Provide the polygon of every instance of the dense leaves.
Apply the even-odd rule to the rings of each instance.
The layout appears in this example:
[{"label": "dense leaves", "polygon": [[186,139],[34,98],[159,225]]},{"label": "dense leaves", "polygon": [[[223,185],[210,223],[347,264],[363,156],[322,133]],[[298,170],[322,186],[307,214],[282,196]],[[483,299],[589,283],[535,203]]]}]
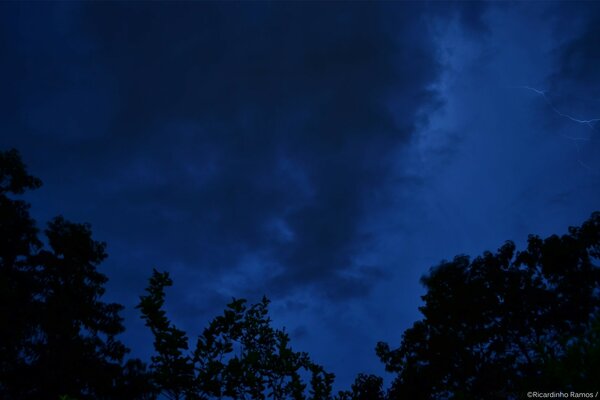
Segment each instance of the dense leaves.
[{"label": "dense leaves", "polygon": [[[167,273],[161,273],[155,270],[145,296],[141,297],[139,307],[145,320],[155,337],[154,343],[156,354],[152,359],[153,376],[161,392],[170,399],[268,399],[322,400],[331,398],[334,375],[324,371],[322,367],[312,362],[306,353],[294,352],[290,346],[289,337],[285,331],[273,328],[268,313],[268,300],[264,297],[260,303],[248,306],[245,300],[233,300],[222,315],[213,319],[198,338],[195,350],[188,353],[188,339],[185,333],[173,326],[162,307],[164,303],[164,288],[173,284]],[[303,375],[311,376],[309,385],[303,381]]]},{"label": "dense leaves", "polygon": [[145,373],[143,363],[132,361],[124,366],[121,361],[128,350],[115,338],[124,328],[119,313],[123,306],[113,303],[106,303],[101,300],[107,278],[96,269],[106,256],[105,245],[92,239],[90,225],[71,223],[60,217],[53,219],[44,232],[48,246],[43,246],[33,219],[29,215],[29,204],[12,197],[40,186],[40,181],[28,174],[17,152],[13,150],[0,154],[0,399],[56,399],[60,396],[71,396],[79,399],[94,398],[128,398],[132,392],[135,396],[141,393],[130,385]]},{"label": "dense leaves", "polygon": [[[598,371],[597,362],[583,363],[598,347],[597,325],[592,322],[600,307],[600,270],[598,266],[600,239],[600,213],[596,213],[580,228],[570,228],[569,234],[542,239],[531,235],[526,250],[516,253],[514,243],[508,242],[494,254],[489,252],[472,260],[465,256],[460,256],[433,269],[422,281],[427,290],[421,311],[425,317],[404,333],[400,347],[392,351],[384,342],[377,345],[377,352],[389,371],[398,373],[390,391],[390,398],[500,398],[515,397],[529,390],[566,390],[592,386],[596,378],[590,370]],[[568,365],[576,366],[569,374],[556,372]]]},{"label": "dense leaves", "polygon": [[352,391],[343,391],[338,393],[337,400],[384,400],[386,397],[383,390],[383,379],[377,376],[364,374],[360,373],[357,377],[351,387]]},{"label": "dense leaves", "polygon": [[19,378],[28,364],[27,353],[31,348],[37,327],[32,323],[40,313],[39,301],[34,295],[40,288],[35,276],[35,270],[27,261],[41,247],[35,222],[29,215],[29,205],[21,200],[12,199],[9,195],[20,194],[27,189],[34,189],[40,186],[39,181],[27,174],[25,167],[16,151],[12,150],[7,152],[0,152],[0,391],[1,397],[9,397],[9,393],[18,391],[17,387],[26,384]]},{"label": "dense leaves", "polygon": [[93,239],[90,225],[73,223],[59,216],[48,223],[43,239],[29,212],[29,205],[17,196],[42,185],[38,179],[29,175],[17,151],[0,152],[0,399],[20,399],[137,399],[206,400],[210,399],[337,400],[461,399],[519,398],[528,391],[597,391],[600,362],[600,213],[596,213],[579,228],[572,227],[565,236],[530,237],[526,249],[519,252],[509,241],[494,253],[488,252],[474,259],[460,255],[435,267],[421,280],[427,290],[420,309],[424,317],[403,333],[398,349],[379,342],[375,351],[394,378],[387,391],[380,376],[359,374],[349,390],[332,395],[334,376],[312,361],[307,353],[293,351],[286,331],[272,327],[266,298],[250,306],[244,299],[233,299],[221,315],[214,318],[191,345],[187,333],[177,328],[165,313],[165,289],[174,284],[167,273],[154,270],[145,293],[137,306],[154,337],[154,352],[149,370],[140,359],[124,360],[128,349],[116,338],[124,329],[120,304],[102,302],[107,277],[97,270],[106,257],[105,244]]},{"label": "dense leaves", "polygon": [[153,379],[159,389],[170,399],[178,399],[190,397],[193,390],[193,367],[190,357],[183,354],[188,348],[188,340],[186,334],[172,325],[166,316],[166,312],[162,309],[165,299],[164,288],[173,284],[167,273],[160,273],[154,270],[146,295],[141,297],[138,307],[141,311],[147,325],[151,330],[155,338],[154,343],[156,354],[152,358]]}]

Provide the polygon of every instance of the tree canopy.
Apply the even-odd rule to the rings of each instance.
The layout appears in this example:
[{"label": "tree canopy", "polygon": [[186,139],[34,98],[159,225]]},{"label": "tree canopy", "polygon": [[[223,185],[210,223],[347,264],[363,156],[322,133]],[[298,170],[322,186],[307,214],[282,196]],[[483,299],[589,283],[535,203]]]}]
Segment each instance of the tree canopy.
[{"label": "tree canopy", "polygon": [[[248,306],[244,299],[233,299],[222,315],[213,319],[198,338],[194,352],[188,352],[188,336],[169,321],[163,308],[164,300],[164,288],[173,284],[168,274],[154,270],[146,295],[141,297],[139,305],[142,315],[155,337],[154,343],[156,355],[152,357],[152,367],[155,381],[167,397],[174,400],[185,399],[263,399],[325,400],[331,398],[333,374],[325,372],[323,368],[310,360],[308,354],[291,350],[289,336],[285,331],[273,328],[268,313],[269,300],[264,298],[259,303]],[[303,382],[302,376],[310,374],[310,383]]]},{"label": "tree canopy", "polygon": [[0,152],[0,398],[8,400],[49,399],[77,400],[90,399],[137,399],[206,400],[210,399],[341,400],[456,399],[520,398],[526,391],[597,391],[600,365],[600,213],[595,213],[579,227],[571,227],[566,235],[544,238],[530,236],[526,248],[519,252],[511,241],[474,259],[463,254],[434,267],[421,279],[426,291],[420,311],[424,316],[402,334],[397,348],[378,342],[376,353],[394,379],[386,390],[382,376],[359,374],[350,389],[333,394],[334,375],[312,360],[307,353],[293,350],[286,330],[274,328],[268,313],[268,298],[251,305],[245,299],[234,299],[202,330],[194,343],[170,321],[165,310],[165,290],[173,284],[168,273],[154,270],[137,308],[154,337],[154,351],[148,368],[140,359],[125,359],[129,350],[117,338],[123,332],[122,305],[102,301],[107,277],[98,270],[106,257],[106,244],[93,239],[90,225],[70,222],[60,216],[50,220],[42,236],[29,212],[29,204],[18,197],[41,186],[40,180],[30,175],[16,150]]},{"label": "tree canopy", "polygon": [[[579,228],[570,228],[568,234],[561,236],[554,235],[544,239],[530,235],[526,250],[516,252],[514,243],[508,242],[495,253],[488,252],[472,260],[466,256],[459,256],[434,268],[421,280],[428,292],[423,296],[424,304],[420,309],[424,317],[403,334],[400,346],[392,351],[386,343],[377,344],[377,352],[389,371],[398,374],[390,390],[390,398],[501,398],[514,397],[529,390],[574,390],[592,386],[600,374],[597,363],[577,363],[575,354],[591,354],[598,349],[598,315],[600,303],[600,213],[595,213]],[[575,362],[577,369],[563,375],[555,373]]]},{"label": "tree canopy", "polygon": [[144,373],[143,363],[132,361],[123,365],[123,359],[128,349],[115,337],[125,329],[119,313],[123,307],[115,303],[101,301],[107,277],[96,269],[106,257],[105,244],[92,239],[90,225],[70,222],[59,216],[50,221],[44,233],[48,246],[43,246],[35,222],[29,214],[29,204],[13,197],[41,185],[40,180],[28,174],[17,151],[0,152],[0,397],[4,399],[56,399],[60,396],[71,396],[79,399],[124,398],[133,390],[130,386],[133,377]]}]

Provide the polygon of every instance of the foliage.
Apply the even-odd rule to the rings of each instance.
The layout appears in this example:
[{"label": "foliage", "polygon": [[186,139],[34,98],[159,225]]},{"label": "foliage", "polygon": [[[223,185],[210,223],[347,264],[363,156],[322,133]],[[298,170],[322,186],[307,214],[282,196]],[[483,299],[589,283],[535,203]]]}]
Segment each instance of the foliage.
[{"label": "foliage", "polygon": [[[211,398],[252,399],[260,400],[270,398],[277,400],[288,399],[322,400],[331,398],[332,385],[334,376],[310,360],[307,354],[293,351],[289,344],[289,337],[285,331],[273,328],[268,313],[268,301],[265,297],[257,304],[247,306],[245,300],[233,300],[222,315],[214,318],[198,338],[194,352],[185,353],[188,348],[188,336],[170,323],[162,307],[164,303],[164,288],[173,284],[167,273],[161,273],[155,270],[150,280],[146,295],[141,297],[139,307],[145,320],[155,337],[154,343],[156,354],[153,358],[152,368],[155,380],[163,394],[172,399],[207,399]],[[308,386],[302,379],[303,372],[311,375],[308,395],[305,390]]]},{"label": "foliage", "polygon": [[9,394],[22,384],[19,378],[27,365],[26,353],[31,347],[36,327],[32,322],[39,316],[39,301],[34,295],[40,288],[34,273],[34,269],[28,262],[29,258],[41,247],[35,222],[29,215],[29,206],[25,201],[12,199],[9,195],[21,194],[27,189],[35,189],[41,185],[40,181],[29,175],[16,150],[0,153],[0,391],[1,397],[10,398]]},{"label": "foliage", "polygon": [[[29,204],[12,197],[42,185],[38,179],[29,175],[17,152],[13,150],[0,153],[0,395],[3,399],[34,399],[67,396],[83,399],[94,398],[123,398],[123,391],[130,391],[121,362],[128,350],[115,337],[124,330],[120,315],[121,305],[101,301],[107,278],[96,269],[106,256],[105,244],[92,239],[90,225],[72,223],[59,216],[52,220],[44,232],[48,246],[43,246],[33,219],[29,216]],[[141,375],[143,367],[138,364],[136,374]]]},{"label": "foliage", "polygon": [[164,304],[164,288],[173,284],[167,273],[160,273],[154,269],[146,295],[141,297],[138,307],[140,309],[147,326],[151,329],[155,339],[154,344],[156,355],[152,356],[153,379],[155,383],[168,398],[179,399],[192,394],[193,374],[193,365],[190,358],[182,353],[188,349],[188,339],[184,332],[174,327],[167,318],[165,312],[162,308]]},{"label": "foliage", "polygon": [[[564,390],[576,383],[551,379],[550,370],[564,367],[580,355],[597,349],[597,339],[590,327],[591,318],[600,308],[600,269],[596,263],[600,258],[600,213],[596,213],[580,228],[570,228],[568,234],[560,237],[555,235],[543,240],[536,236],[529,236],[527,250],[516,253],[514,243],[508,242],[494,254],[488,252],[474,260],[462,255],[449,262],[443,262],[422,280],[428,291],[423,298],[425,304],[420,309],[425,317],[405,332],[399,348],[392,351],[386,343],[379,343],[376,350],[388,370],[397,374],[389,393],[389,398],[498,398],[517,397],[518,393],[530,390]],[[581,375],[582,369],[576,369],[581,385],[592,385],[592,375]]]},{"label": "foliage", "polygon": [[338,393],[336,400],[384,400],[386,397],[383,388],[383,379],[375,375],[369,375],[360,373],[356,378],[351,387],[351,391],[343,391]]},{"label": "foliage", "polygon": [[105,244],[94,240],[89,224],[72,223],[59,216],[50,221],[44,231],[44,243],[29,210],[29,204],[17,196],[41,186],[40,180],[29,175],[17,151],[0,152],[0,399],[57,399],[151,400],[160,396],[175,400],[225,399],[282,400],[392,400],[404,398],[445,399],[516,398],[525,391],[596,391],[600,362],[600,213],[595,213],[580,228],[570,228],[568,234],[544,239],[530,235],[526,249],[518,253],[513,242],[507,242],[495,253],[487,252],[474,259],[460,255],[435,267],[421,280],[427,290],[420,309],[424,317],[403,333],[398,349],[379,342],[375,351],[395,379],[385,392],[381,376],[359,374],[349,390],[332,395],[334,376],[312,361],[307,353],[292,350],[287,332],[272,327],[266,298],[250,306],[244,299],[233,299],[222,314],[210,322],[191,349],[188,335],[170,322],[165,311],[165,289],[174,284],[167,273],[154,270],[145,293],[137,306],[154,337],[154,350],[149,371],[140,359],[123,360],[129,350],[116,338],[124,329],[120,304],[102,302],[107,277],[97,270],[106,257]]}]

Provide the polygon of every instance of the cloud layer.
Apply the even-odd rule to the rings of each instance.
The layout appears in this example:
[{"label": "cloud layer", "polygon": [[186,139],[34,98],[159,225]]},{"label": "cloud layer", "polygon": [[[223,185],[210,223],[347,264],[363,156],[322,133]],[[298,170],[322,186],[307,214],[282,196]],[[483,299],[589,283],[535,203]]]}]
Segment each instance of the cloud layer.
[{"label": "cloud layer", "polygon": [[[29,197],[41,222],[60,212],[72,220],[92,222],[96,238],[108,241],[110,257],[105,266],[111,279],[110,295],[128,306],[129,339],[141,354],[149,344],[133,307],[153,266],[172,271],[176,285],[169,304],[177,322],[196,333],[204,320],[219,312],[230,296],[271,296],[276,321],[289,327],[298,344],[340,375],[346,385],[359,370],[377,370],[372,347],[377,340],[394,341],[416,316],[420,290],[417,278],[441,259],[497,247],[506,239],[524,240],[528,233],[550,234],[582,221],[597,205],[599,194],[598,130],[563,117],[594,118],[600,112],[598,7],[590,3],[509,4],[457,3],[172,3],[87,3],[25,4],[0,4],[0,50],[7,62],[0,64],[0,128],[4,133],[0,145],[19,148],[33,173],[41,177],[46,186]],[[545,97],[523,86],[544,90]]]}]

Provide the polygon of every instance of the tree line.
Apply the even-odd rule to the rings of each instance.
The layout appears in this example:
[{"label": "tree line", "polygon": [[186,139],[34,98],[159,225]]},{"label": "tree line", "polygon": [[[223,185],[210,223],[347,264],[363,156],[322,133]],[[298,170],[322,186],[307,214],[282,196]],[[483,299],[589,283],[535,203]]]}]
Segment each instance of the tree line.
[{"label": "tree line", "polygon": [[106,257],[106,245],[93,239],[90,226],[55,217],[41,233],[29,212],[29,204],[18,196],[39,187],[40,180],[29,174],[17,150],[0,152],[0,398],[8,400],[161,399],[184,400],[214,399],[335,400],[461,399],[519,398],[529,391],[565,391],[592,392],[599,390],[600,364],[600,213],[595,213],[579,227],[570,227],[567,234],[544,238],[530,235],[526,248],[518,252],[512,242],[507,242],[499,249],[474,258],[462,255],[433,267],[421,280],[427,290],[420,308],[423,317],[401,335],[396,346],[378,342],[374,351],[394,378],[386,388],[380,376],[360,374],[348,390],[333,393],[334,375],[312,360],[308,353],[293,351],[288,333],[272,326],[268,311],[269,301],[266,297],[254,305],[236,298],[201,331],[195,343],[170,321],[164,308],[166,288],[173,284],[167,272],[154,271],[137,307],[154,339],[154,352],[148,363],[127,356],[129,349],[117,339],[124,330],[121,304],[103,302],[107,277],[97,269]]}]

